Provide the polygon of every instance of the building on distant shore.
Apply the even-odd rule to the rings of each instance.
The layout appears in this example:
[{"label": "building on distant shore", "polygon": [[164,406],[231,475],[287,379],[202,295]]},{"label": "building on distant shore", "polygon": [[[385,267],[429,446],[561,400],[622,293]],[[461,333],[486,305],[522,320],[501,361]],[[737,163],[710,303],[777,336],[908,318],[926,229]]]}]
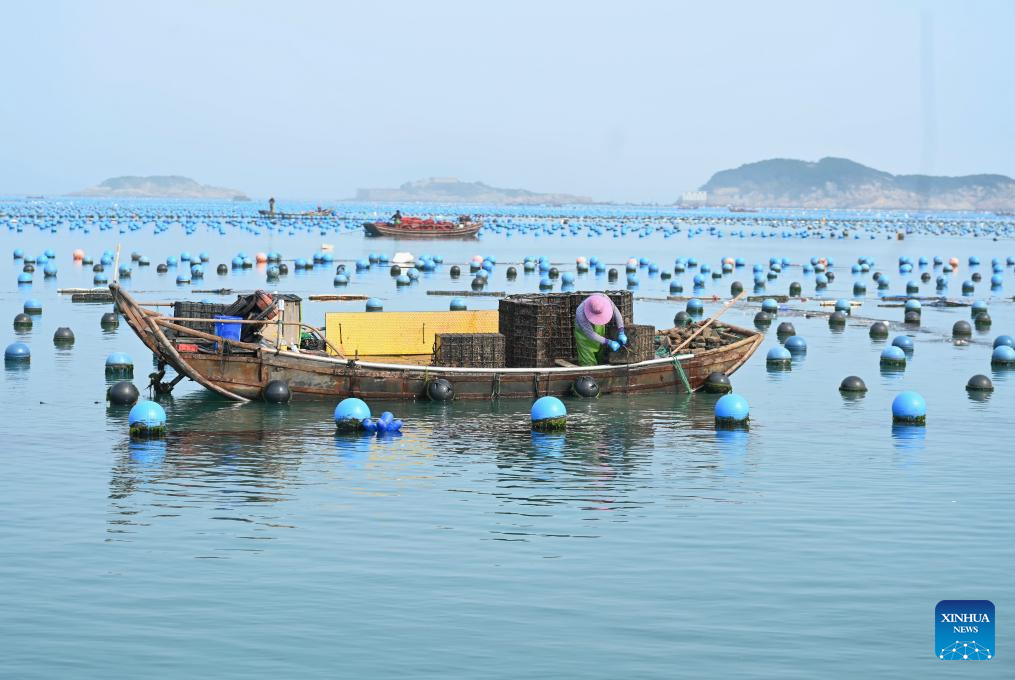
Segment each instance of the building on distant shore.
[{"label": "building on distant shore", "polygon": [[707,202],[707,191],[696,190],[698,191],[688,191],[681,194],[678,204],[682,206],[695,206],[693,207],[704,206]]}]

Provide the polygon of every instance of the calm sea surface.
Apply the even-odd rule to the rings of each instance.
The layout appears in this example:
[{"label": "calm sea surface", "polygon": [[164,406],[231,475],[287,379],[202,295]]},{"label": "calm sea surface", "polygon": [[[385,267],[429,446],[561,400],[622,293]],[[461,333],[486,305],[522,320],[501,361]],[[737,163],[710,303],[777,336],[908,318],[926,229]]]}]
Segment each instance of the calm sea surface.
[{"label": "calm sea surface", "polygon": [[[1015,671],[1015,448],[1015,375],[990,369],[991,339],[1015,331],[1015,273],[1005,266],[1006,287],[990,292],[991,258],[1015,255],[1015,242],[919,228],[905,239],[750,238],[698,234],[606,235],[488,232],[476,242],[413,244],[366,240],[359,231],[275,233],[256,228],[185,232],[178,224],[159,234],[141,217],[138,229],[68,229],[59,202],[42,202],[34,212],[51,215],[57,234],[37,229],[40,219],[0,217],[0,310],[8,342],[27,341],[33,353],[30,367],[4,367],[0,397],[3,473],[0,477],[0,676],[13,678],[672,677],[1014,677]],[[766,290],[784,295],[791,280],[814,293],[813,277],[798,266],[813,256],[834,258],[836,278],[823,297],[848,297],[858,256],[873,257],[897,295],[923,270],[899,274],[898,256],[960,258],[947,294],[958,300],[971,255],[983,260],[974,298],[988,300],[994,328],[957,347],[949,337],[953,322],[970,318],[969,308],[924,307],[922,328],[912,333],[916,348],[904,373],[882,373],[863,318],[901,321],[902,309],[880,306],[874,281],[845,331],[832,333],[813,299],[779,310],[808,342],[808,353],[787,372],[768,372],[763,355],[777,343],[774,332],[732,382],[752,406],[750,432],[716,432],[710,395],[570,400],[566,435],[531,434],[527,401],[370,404],[405,419],[404,436],[393,439],[335,437],[331,401],[297,401],[288,406],[232,405],[185,381],[164,402],[171,431],[164,441],[131,442],[125,410],[106,406],[103,359],[115,350],[134,357],[136,385],[145,387],[152,359],[125,325],[109,333],[98,324],[108,305],[73,304],[57,288],[91,286],[92,272],[70,260],[78,246],[94,256],[117,246],[151,256],[152,267],[135,269],[128,285],[143,300],[219,298],[193,290],[264,287],[263,268],[216,276],[214,266],[244,252],[279,250],[285,258],[310,257],[326,242],[334,245],[335,264],[286,277],[275,289],[299,293],[366,293],[383,299],[386,310],[447,309],[448,297],[426,295],[426,290],[469,290],[469,275],[452,282],[447,269],[479,253],[499,258],[488,289],[512,293],[537,290],[538,273],[507,281],[503,271],[526,255],[546,255],[570,272],[578,255],[599,257],[622,269],[627,257],[647,257],[669,271],[678,255],[717,267],[724,256],[743,257],[748,266],[707,285],[705,294],[726,297],[732,280],[752,281],[751,265],[784,256],[793,263]],[[990,599],[997,608],[996,658],[968,669],[934,658],[934,606],[941,599]],[[337,262],[399,250],[442,254],[446,264],[399,290],[383,266],[353,276],[346,289],[331,286]],[[636,320],[666,327],[683,303],[664,300],[670,283],[641,270]],[[205,281],[179,287],[153,265],[184,250],[212,255]],[[59,276],[19,289],[14,247],[33,255],[55,249]],[[890,406],[895,393],[918,390],[929,404],[926,428],[892,428]],[[44,303],[31,331],[15,332],[10,322],[28,297]],[[991,375],[997,389],[987,400],[971,400],[963,386],[976,372]],[[844,400],[836,386],[849,373],[862,376],[871,390],[862,399]],[[320,324],[327,309],[361,310],[357,303],[306,303],[303,319]],[[57,326],[71,326],[78,339],[70,349],[54,348],[51,338]],[[757,303],[733,309],[723,319],[750,327]],[[606,288],[605,276],[584,275],[578,289]],[[470,309],[495,308],[496,298],[469,298]],[[927,225],[926,217],[893,215],[899,224]],[[24,202],[6,201],[0,215],[25,210]],[[615,207],[598,221],[620,220],[626,213]],[[794,213],[792,219],[815,222],[825,214]],[[679,277],[691,292],[691,271]]]}]

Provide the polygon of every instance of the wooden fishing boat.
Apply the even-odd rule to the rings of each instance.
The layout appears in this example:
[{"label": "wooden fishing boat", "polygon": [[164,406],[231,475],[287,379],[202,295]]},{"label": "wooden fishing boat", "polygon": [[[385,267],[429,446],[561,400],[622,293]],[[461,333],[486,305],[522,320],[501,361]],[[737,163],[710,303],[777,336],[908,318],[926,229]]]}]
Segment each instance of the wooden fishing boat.
[{"label": "wooden fishing boat", "polygon": [[[388,357],[381,361],[343,356],[320,330],[297,321],[287,322],[285,318],[299,319],[298,306],[282,314],[263,316],[258,320],[234,322],[260,324],[262,341],[256,343],[233,340],[187,327],[182,323],[209,320],[169,317],[142,305],[116,283],[109,284],[117,308],[133,331],[156,356],[161,372],[152,381],[157,390],[168,391],[185,376],[224,397],[242,402],[259,398],[268,381],[285,380],[294,395],[328,398],[425,399],[428,383],[440,377],[452,382],[456,399],[533,398],[548,395],[565,396],[579,377],[590,376],[598,383],[601,394],[681,393],[700,389],[711,372],[719,371],[729,375],[741,367],[762,343],[762,333],[729,325],[721,327],[728,343],[712,349],[689,351],[630,364],[589,366],[570,365],[526,368],[467,368],[432,366],[418,361]],[[299,349],[301,331],[318,336],[323,351]],[[160,382],[166,366],[171,366],[179,375],[169,383]]]},{"label": "wooden fishing boat", "polygon": [[469,218],[461,218],[457,221],[445,221],[423,220],[415,218],[404,217],[398,222],[369,222],[363,224],[366,235],[371,237],[422,238],[430,239],[435,238],[474,238],[482,226],[481,222],[473,221]]}]

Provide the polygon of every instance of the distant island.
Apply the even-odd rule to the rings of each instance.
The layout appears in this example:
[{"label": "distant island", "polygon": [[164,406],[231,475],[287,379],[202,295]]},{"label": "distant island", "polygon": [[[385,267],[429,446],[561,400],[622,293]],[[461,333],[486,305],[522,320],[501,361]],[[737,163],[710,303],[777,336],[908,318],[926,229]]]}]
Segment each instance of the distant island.
[{"label": "distant island", "polygon": [[251,200],[239,190],[203,185],[190,178],[179,176],[123,176],[107,179],[98,185],[70,194],[71,196],[105,198],[156,198],[179,199],[229,199],[239,201]]},{"label": "distant island", "polygon": [[430,178],[411,182],[406,182],[396,189],[359,189],[352,200],[360,202],[410,203],[417,202],[440,203],[478,203],[512,205],[545,205],[586,204],[594,202],[592,198],[567,194],[551,193],[539,193],[522,189],[507,189],[492,187],[481,182],[463,182],[453,178]]},{"label": "distant island", "polygon": [[814,162],[789,159],[766,160],[715,173],[700,190],[707,192],[707,204],[751,208],[782,207],[804,208],[913,209],[997,211],[1015,209],[1015,180],[1004,175],[988,174],[953,177],[921,175],[892,175],[843,158],[826,157]]}]

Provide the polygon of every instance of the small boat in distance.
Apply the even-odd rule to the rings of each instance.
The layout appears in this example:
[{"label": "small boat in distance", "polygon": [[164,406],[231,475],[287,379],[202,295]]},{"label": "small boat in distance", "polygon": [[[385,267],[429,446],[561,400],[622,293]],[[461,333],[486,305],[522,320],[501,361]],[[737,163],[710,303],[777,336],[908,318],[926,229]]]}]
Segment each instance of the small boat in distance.
[{"label": "small boat in distance", "polygon": [[329,217],[334,216],[334,210],[318,206],[315,210],[291,213],[289,212],[275,212],[275,200],[273,197],[269,199],[269,208],[266,210],[262,209],[258,211],[259,215],[266,217],[285,219],[293,219],[323,217]]},{"label": "small boat in distance", "polygon": [[459,217],[457,221],[436,221],[432,219],[425,219],[399,216],[399,219],[386,222],[372,222],[364,223],[364,229],[367,236],[378,237],[382,236],[404,238],[473,238],[483,226],[481,222],[473,221],[472,217],[463,215]]}]

